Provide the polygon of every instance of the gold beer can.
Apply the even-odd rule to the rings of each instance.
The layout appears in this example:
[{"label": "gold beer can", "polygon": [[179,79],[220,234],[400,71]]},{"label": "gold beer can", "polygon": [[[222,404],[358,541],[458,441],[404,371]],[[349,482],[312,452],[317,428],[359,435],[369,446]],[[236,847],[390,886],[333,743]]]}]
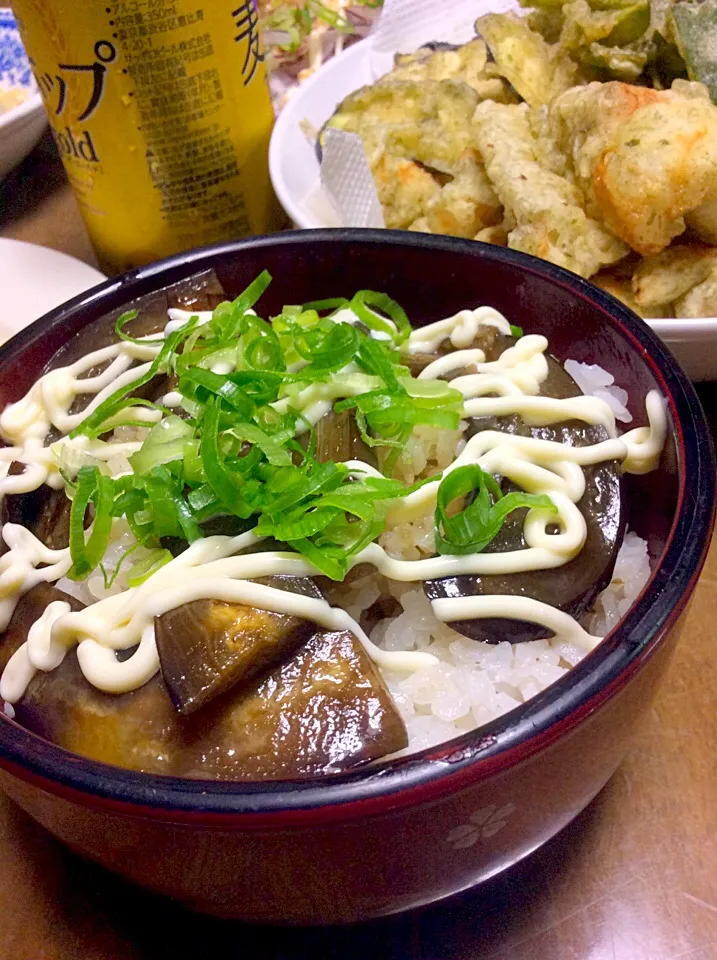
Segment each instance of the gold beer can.
[{"label": "gold beer can", "polygon": [[255,0],[52,0],[14,0],[14,10],[48,113],[52,131],[102,267],[113,274],[197,246],[279,228],[280,217],[268,173],[268,145],[274,118],[267,82]]}]

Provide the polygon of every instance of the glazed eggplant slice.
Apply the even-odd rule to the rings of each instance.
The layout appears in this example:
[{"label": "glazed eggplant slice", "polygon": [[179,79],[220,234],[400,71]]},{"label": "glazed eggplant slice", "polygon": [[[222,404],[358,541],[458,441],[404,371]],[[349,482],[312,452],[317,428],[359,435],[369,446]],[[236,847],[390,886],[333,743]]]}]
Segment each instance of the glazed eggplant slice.
[{"label": "glazed eggplant slice", "polygon": [[[184,716],[193,713],[234,686],[283,661],[289,656],[315,632],[315,626],[305,619],[238,604],[212,600],[198,600],[183,605],[155,619],[155,636],[164,680],[175,708]],[[278,577],[258,581],[273,587],[321,599],[323,595],[310,578]]]},{"label": "glazed eggplant slice", "polygon": [[33,623],[42,615],[49,604],[55,601],[62,601],[68,603],[73,611],[83,610],[84,605],[80,601],[61,591],[50,584],[40,583],[33,587],[19,599],[11,619],[4,633],[0,635],[0,674],[4,670],[8,662],[20,646],[26,641],[29,630]]},{"label": "glazed eggplant slice", "polygon": [[226,293],[214,270],[209,269],[185,281],[182,281],[167,289],[168,306],[191,311],[205,311],[212,310],[220,303],[227,299]]},{"label": "glazed eggplant slice", "polygon": [[[158,333],[165,328],[168,319],[167,310],[173,307],[189,310],[210,310],[227,297],[214,271],[210,270],[190,279],[181,281],[164,289],[138,298],[128,303],[120,310],[104,315],[82,330],[58,351],[46,368],[44,372],[74,363],[89,353],[106,347],[117,342],[115,327],[119,315],[132,310],[137,310],[137,316],[126,324],[123,329],[129,336],[140,337]],[[152,381],[142,390],[137,394],[149,400],[159,391],[166,392],[168,386]],[[72,413],[81,412],[93,397],[80,394],[71,409]],[[95,375],[103,368],[99,367],[88,371],[87,378]],[[58,438],[52,435],[51,441]]]},{"label": "glazed eggplant slice", "polygon": [[[208,270],[188,280],[179,282],[162,291],[139,298],[128,305],[127,309],[136,309],[139,314],[124,327],[130,336],[141,337],[162,331],[167,323],[167,310],[173,306],[188,310],[211,310],[227,296],[214,270]],[[66,548],[69,542],[69,521],[71,502],[63,490],[54,490],[44,486],[30,493],[11,495],[5,498],[2,513],[2,522],[12,522],[24,524],[47,546],[53,549]],[[115,312],[100,318],[70,341],[54,356],[46,371],[71,364],[90,352],[106,347],[116,342],[115,325],[120,312]],[[155,401],[176,387],[176,376],[157,378],[137,392],[138,396]],[[80,394],[71,408],[72,413],[80,412],[92,399],[91,395]],[[23,464],[13,463],[10,468],[10,474],[22,472]],[[48,439],[51,443],[60,437],[53,430]],[[88,377],[98,374],[100,367],[87,372]],[[6,551],[0,542],[0,554]]]},{"label": "glazed eggplant slice", "polygon": [[111,697],[89,685],[83,678],[73,651],[54,672],[36,675],[16,709],[17,722],[66,749],[92,759],[143,772],[222,780],[251,780],[297,778],[346,771],[406,747],[406,729],[381,678],[359,642],[349,633],[316,632],[293,656],[267,674],[240,685],[194,716],[182,717],[174,709],[159,674],[135,692]]},{"label": "glazed eggplant slice", "polygon": [[[2,524],[13,523],[25,526],[47,546],[53,549],[62,549],[69,544],[69,521],[71,502],[62,490],[54,490],[44,485],[33,491],[20,494],[10,494],[4,497],[0,509],[0,519]],[[12,462],[8,471],[9,475],[18,475],[24,472],[24,465],[19,462]],[[7,551],[4,540],[0,540],[0,555]]]},{"label": "glazed eggplant slice", "polygon": [[[550,604],[578,619],[589,611],[598,595],[609,584],[624,533],[626,521],[622,488],[620,463],[613,461],[585,468],[586,491],[578,506],[586,522],[587,538],[582,550],[573,560],[559,568],[506,575],[448,577],[425,582],[424,590],[429,599],[489,594],[526,596]],[[568,421],[547,427],[528,427],[519,416],[474,419],[469,428],[470,435],[482,430],[497,430],[579,446],[594,444],[609,438],[602,426],[591,426],[579,421]],[[532,623],[506,619],[479,619],[452,623],[453,628],[469,637],[495,643],[505,640],[515,643],[550,636],[550,632]],[[522,530],[526,510],[519,510],[512,514],[486,552],[502,552],[526,548]],[[580,390],[558,361],[548,357],[549,373],[540,394],[560,398],[580,395]],[[510,345],[513,339],[501,337],[492,359]]]},{"label": "glazed eggplant slice", "polygon": [[[221,779],[281,779],[341,772],[382,757],[408,745],[406,730],[381,677],[358,640],[348,633],[317,632],[295,655],[238,698],[231,710],[218,715],[216,727],[201,728],[191,761],[181,772],[186,776],[212,776]],[[227,749],[231,743],[231,759]]]},{"label": "glazed eggplant slice", "polygon": [[[470,346],[472,349],[479,348],[485,352],[487,360],[497,359],[501,352],[514,342],[511,338],[499,337],[497,328],[487,325],[479,326],[477,334]],[[433,353],[419,353],[407,354],[402,357],[402,361],[409,369],[412,376],[418,377],[423,370],[436,360],[452,352],[443,346]],[[459,374],[455,371],[451,371],[451,378]]]},{"label": "glazed eggplant slice", "polygon": [[316,426],[316,459],[322,463],[330,461],[343,462],[354,459],[358,459],[373,466],[377,466],[375,454],[363,440],[352,409],[338,413],[331,411],[319,420]]}]

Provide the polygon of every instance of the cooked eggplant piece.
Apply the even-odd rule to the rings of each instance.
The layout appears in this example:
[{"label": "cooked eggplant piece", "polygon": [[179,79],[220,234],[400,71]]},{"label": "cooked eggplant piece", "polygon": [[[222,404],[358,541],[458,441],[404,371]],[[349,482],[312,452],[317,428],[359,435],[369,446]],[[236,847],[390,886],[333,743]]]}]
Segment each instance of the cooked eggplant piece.
[{"label": "cooked eggplant piece", "polygon": [[[255,689],[248,689],[229,712],[217,717],[217,726],[212,730],[202,729],[199,740],[202,745],[190,762],[181,772],[187,776],[211,775],[223,779],[280,779],[340,772],[382,757],[408,745],[404,725],[378,672],[360,644],[351,634],[318,632],[293,657],[271,673]],[[227,748],[229,742],[233,756],[229,758]]]},{"label": "cooked eggplant piece", "polygon": [[[131,336],[140,337],[159,332],[166,326],[168,308],[175,307],[188,310],[210,310],[227,297],[214,271],[210,270],[188,280],[183,280],[164,289],[138,298],[127,304],[119,311],[115,311],[100,318],[82,330],[58,351],[44,372],[73,363],[90,352],[109,346],[117,341],[115,330],[116,321],[121,314],[130,310],[138,310],[138,316],[127,323],[124,329]],[[78,409],[82,409],[92,397],[80,396]],[[98,371],[90,371],[89,377]]]},{"label": "cooked eggplant piece", "polygon": [[407,746],[407,733],[382,680],[360,643],[351,634],[318,632],[283,665],[238,687],[193,717],[182,717],[175,711],[159,675],[132,693],[109,697],[85,682],[73,651],[54,672],[36,675],[16,709],[17,722],[66,749],[95,760],[145,772],[223,780],[287,779],[341,772],[383,757]]},{"label": "cooked eggplant piece", "polygon": [[[579,618],[589,611],[598,595],[609,583],[624,532],[626,519],[622,494],[620,465],[615,461],[584,468],[586,491],[578,506],[586,521],[587,538],[582,550],[575,558],[559,568],[499,576],[463,576],[443,578],[424,583],[424,590],[429,599],[489,594],[527,596],[549,604]],[[568,421],[548,427],[528,427],[519,416],[476,419],[469,429],[472,434],[484,429],[497,430],[580,446],[598,443],[609,438],[602,426],[591,426],[579,421]],[[467,636],[496,643],[505,640],[515,643],[547,637],[549,632],[534,624],[505,619],[480,619],[452,623],[452,627]],[[518,510],[509,516],[498,535],[485,552],[502,552],[526,548],[522,530],[526,510]],[[580,391],[572,379],[555,359],[548,357],[549,373],[540,393],[554,397],[580,396]],[[511,338],[501,337],[492,359],[513,342]]]},{"label": "cooked eggplant piece", "polygon": [[[487,360],[495,360],[510,343],[504,344],[498,353],[495,346],[499,343],[498,330],[494,327],[485,325],[480,327],[475,338],[471,344],[471,348],[481,349],[485,352]],[[402,357],[402,362],[409,368],[411,375],[417,377],[428,366],[437,359],[447,355],[450,351],[442,346],[434,353],[419,353],[407,354]],[[457,376],[456,371],[452,371],[451,377]]]},{"label": "cooked eggplant piece", "polygon": [[214,270],[209,269],[185,281],[182,281],[167,289],[168,304],[170,308],[174,307],[190,311],[192,310],[201,311],[213,310],[220,303],[227,299],[226,293]]},{"label": "cooked eggplant piece", "polygon": [[[130,336],[139,337],[159,332],[166,325],[168,307],[178,307],[188,310],[210,310],[227,297],[214,270],[209,270],[189,280],[182,281],[162,291],[140,298],[128,305],[127,309],[138,309],[138,316],[124,327]],[[11,495],[5,498],[2,521],[20,523],[28,527],[50,549],[64,549],[69,544],[69,521],[71,502],[63,490],[54,490],[44,486],[36,491],[26,494]],[[75,337],[57,353],[45,371],[71,364],[87,354],[116,342],[115,326],[119,313],[115,312],[98,320]],[[155,401],[176,386],[176,378],[161,377],[156,379],[137,392],[138,396]],[[81,411],[93,398],[89,395],[79,395],[71,409],[73,413]],[[11,464],[10,473],[20,473],[24,468],[22,464]],[[49,443],[59,438],[54,430],[49,437]],[[99,372],[99,368],[88,371],[88,378]],[[0,555],[5,548],[0,546]]]},{"label": "cooked eggplant piece", "polygon": [[321,463],[331,461],[342,462],[354,459],[361,460],[373,466],[377,465],[375,455],[362,438],[353,411],[348,410],[340,413],[332,411],[320,419],[316,425],[316,459]]},{"label": "cooked eggplant piece", "polygon": [[[69,531],[71,502],[63,489],[55,490],[44,485],[36,490],[23,494],[13,494],[3,498],[2,523],[10,522],[23,525],[50,549],[57,550],[66,548],[69,544]],[[92,517],[92,506],[88,511],[85,523],[85,529],[90,525]],[[5,553],[4,542],[0,554]],[[21,468],[20,463],[11,466]],[[16,471],[11,469],[11,472],[21,472],[20,468]]]},{"label": "cooked eggplant piece", "polygon": [[29,630],[32,625],[43,613],[49,604],[55,601],[62,601],[68,603],[73,611],[83,609],[84,605],[80,601],[61,591],[50,584],[40,582],[20,598],[10,621],[4,633],[0,635],[0,674],[4,670],[8,662],[20,646],[26,641]]},{"label": "cooked eggplant piece", "polygon": [[[155,634],[163,678],[174,706],[183,716],[193,713],[236,685],[283,661],[315,632],[315,626],[303,618],[258,609],[254,607],[214,600],[198,600],[183,605],[155,619]],[[311,579],[276,576],[259,582],[296,593],[321,598],[322,594]]]},{"label": "cooked eggplant piece", "polygon": [[[380,676],[359,642],[348,633],[317,632],[314,625],[305,623],[310,638],[269,672],[249,676],[193,717],[181,716],[174,708],[160,674],[135,692],[114,696],[95,689],[83,677],[73,650],[53,672],[36,674],[15,710],[18,723],[68,750],[104,762],[146,772],[227,780],[292,778],[343,771],[406,747],[406,729]],[[21,598],[0,644],[0,672],[25,639],[31,626],[53,600],[64,600],[76,611],[84,605],[50,585],[41,583]],[[308,579],[271,577],[271,582],[291,581],[291,589],[318,595],[318,588]],[[248,609],[233,604],[235,622]]]}]

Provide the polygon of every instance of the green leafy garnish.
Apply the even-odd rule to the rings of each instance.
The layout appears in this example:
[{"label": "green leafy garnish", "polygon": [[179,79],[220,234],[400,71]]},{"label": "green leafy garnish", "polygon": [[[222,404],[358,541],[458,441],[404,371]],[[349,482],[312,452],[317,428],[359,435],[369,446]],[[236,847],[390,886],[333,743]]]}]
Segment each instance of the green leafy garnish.
[{"label": "green leafy garnish", "polygon": [[[152,424],[140,448],[128,459],[132,472],[110,479],[99,466],[82,466],[75,480],[66,478],[73,497],[70,525],[71,576],[80,580],[100,565],[109,541],[113,519],[123,517],[146,554],[126,575],[129,585],[139,584],[170,559],[166,540],[190,543],[205,535],[206,524],[227,519],[232,529],[252,529],[302,554],[327,576],[342,580],[357,553],[381,534],[390,505],[412,492],[390,475],[416,425],[457,429],[463,410],[463,396],[444,382],[416,380],[404,364],[399,348],[411,329],[405,311],[387,295],[363,289],[351,299],[335,298],[286,307],[268,323],[253,310],[272,279],[265,270],[236,299],[219,304],[208,320],[197,315],[156,344],[156,356],[142,376],[113,392],[70,435],[97,438],[119,424],[148,427],[136,408],[153,410]],[[502,498],[493,478],[481,479],[480,468],[462,468],[451,473],[441,485],[436,516],[440,552],[473,552],[492,540],[508,512],[520,506],[552,506],[548,498],[513,493]],[[352,478],[345,464],[316,460],[316,436],[310,421],[312,405],[328,399],[337,413],[351,409],[366,445],[381,449],[383,477]],[[456,517],[448,518],[444,510],[452,500],[475,492],[474,502]],[[129,310],[116,321],[118,337],[144,345],[151,340],[129,338],[124,329],[137,313]],[[146,398],[164,391],[180,394],[181,404],[170,409]],[[110,583],[116,578],[129,552],[116,565]],[[88,518],[94,519],[89,537],[84,530]],[[336,318],[337,310],[353,314]]]},{"label": "green leafy garnish", "polygon": [[[71,509],[69,529],[69,538],[72,566],[67,575],[71,580],[83,580],[98,566],[104,555],[109,543],[111,533],[114,484],[112,480],[100,473],[98,467],[82,466],[78,472]],[[85,538],[85,518],[89,505],[93,503],[95,516],[89,538]]]},{"label": "green leafy garnish", "polygon": [[[514,492],[503,495],[495,478],[476,464],[469,464],[455,469],[446,475],[439,486],[435,514],[435,540],[437,552],[441,554],[464,555],[480,552],[491,543],[502,527],[507,516],[515,510],[526,507],[543,509],[555,514],[558,510],[548,495]],[[450,503],[471,495],[472,500],[464,509],[450,517],[447,512]]]}]

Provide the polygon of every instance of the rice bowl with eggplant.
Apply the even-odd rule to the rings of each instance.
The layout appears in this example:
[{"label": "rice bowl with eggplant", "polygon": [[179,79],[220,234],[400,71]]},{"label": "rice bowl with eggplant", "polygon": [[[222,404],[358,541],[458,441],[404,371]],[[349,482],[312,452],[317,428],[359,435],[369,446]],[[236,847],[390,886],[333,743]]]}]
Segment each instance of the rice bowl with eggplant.
[{"label": "rice bowl with eggplant", "polygon": [[263,319],[258,302],[271,279],[265,271],[231,302],[212,272],[163,290],[168,315],[150,300],[71,342],[29,392],[0,416],[4,554],[0,559],[4,640],[0,645],[0,692],[7,715],[74,753],[144,772],[223,780],[286,779],[336,773],[448,741],[519,706],[579,664],[629,608],[651,575],[647,543],[628,529],[623,476],[656,470],[668,432],[663,400],[656,390],[645,395],[643,425],[631,428],[626,396],[601,367],[555,360],[540,329],[521,329],[491,306],[472,305],[414,330],[399,303],[370,289],[290,307]]}]

